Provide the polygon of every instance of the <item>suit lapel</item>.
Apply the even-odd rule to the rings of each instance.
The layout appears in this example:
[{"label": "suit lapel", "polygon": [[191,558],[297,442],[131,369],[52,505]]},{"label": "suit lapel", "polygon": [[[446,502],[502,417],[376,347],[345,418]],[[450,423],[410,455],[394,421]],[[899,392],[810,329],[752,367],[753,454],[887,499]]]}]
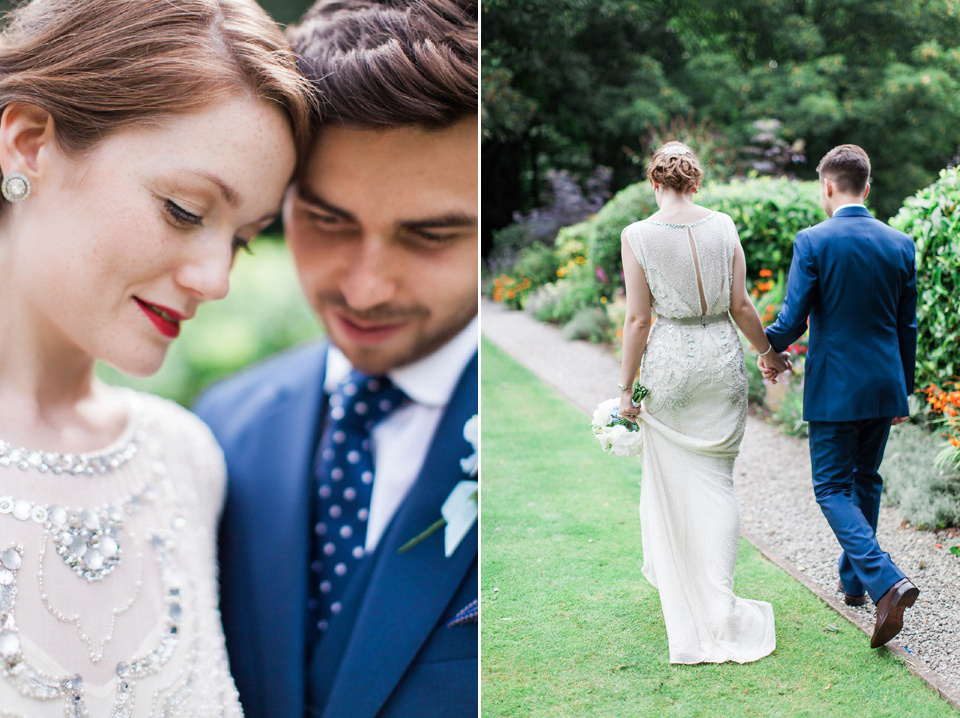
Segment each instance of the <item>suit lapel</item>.
[{"label": "suit lapel", "polygon": [[[254,511],[247,516],[251,524],[242,529],[247,542],[245,555],[259,566],[258,574],[266,579],[250,586],[255,605],[250,620],[250,630],[256,631],[259,645],[258,655],[270,656],[269,665],[261,666],[261,689],[274,716],[302,715],[305,691],[306,627],[310,538],[310,483],[315,442],[320,418],[324,412],[322,385],[325,368],[325,347],[307,384],[281,389],[272,411],[264,416],[257,429],[263,436],[251,438],[249,444],[257,449],[249,457],[249,476],[257,485],[258,495]],[[276,681],[277,675],[294,677],[288,695],[278,695]]]},{"label": "suit lapel", "polygon": [[373,718],[385,703],[427,638],[438,622],[477,555],[477,525],[473,526],[450,558],[444,556],[443,530],[437,533],[407,553],[398,555],[399,547],[423,531],[440,516],[440,508],[458,482],[467,478],[459,462],[473,450],[463,437],[464,424],[477,412],[477,355],[466,368],[438,427],[420,474],[382,538],[374,555],[369,581],[324,712],[329,717]]}]

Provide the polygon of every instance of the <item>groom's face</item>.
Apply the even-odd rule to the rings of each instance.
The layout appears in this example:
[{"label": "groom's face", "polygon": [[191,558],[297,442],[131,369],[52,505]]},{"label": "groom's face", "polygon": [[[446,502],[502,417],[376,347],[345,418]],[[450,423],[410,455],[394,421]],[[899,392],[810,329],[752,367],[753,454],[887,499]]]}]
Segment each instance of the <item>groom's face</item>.
[{"label": "groom's face", "polygon": [[477,120],[475,116],[444,130],[427,130],[416,127],[381,130],[365,130],[330,127],[321,130],[300,178],[288,193],[284,208],[285,227],[303,290],[333,341],[359,369],[376,374],[414,361],[438,349],[475,317],[478,305]]}]

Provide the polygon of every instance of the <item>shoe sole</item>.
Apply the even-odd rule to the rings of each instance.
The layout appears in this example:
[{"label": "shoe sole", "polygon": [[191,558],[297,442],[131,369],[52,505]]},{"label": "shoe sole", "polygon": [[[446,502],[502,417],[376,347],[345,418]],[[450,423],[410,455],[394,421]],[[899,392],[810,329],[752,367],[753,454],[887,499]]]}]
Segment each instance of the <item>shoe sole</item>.
[{"label": "shoe sole", "polygon": [[905,586],[898,589],[883,625],[877,629],[871,639],[871,648],[878,648],[891,640],[903,629],[903,612],[905,608],[910,607],[914,604],[919,594],[919,589],[914,586]]}]

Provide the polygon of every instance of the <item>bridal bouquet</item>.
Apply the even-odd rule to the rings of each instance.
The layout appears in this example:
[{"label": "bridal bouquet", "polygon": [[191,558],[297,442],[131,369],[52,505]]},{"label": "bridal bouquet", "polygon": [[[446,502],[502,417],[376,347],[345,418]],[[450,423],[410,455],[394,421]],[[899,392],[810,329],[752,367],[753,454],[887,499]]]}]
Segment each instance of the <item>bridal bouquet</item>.
[{"label": "bridal bouquet", "polygon": [[[591,426],[591,431],[601,444],[603,450],[616,456],[631,456],[639,454],[642,450],[642,440],[638,424],[625,419],[619,415],[620,398],[614,398],[600,403],[595,410]],[[641,384],[637,383],[634,387],[633,396],[634,403],[639,405],[643,398],[649,394],[649,390]]]}]

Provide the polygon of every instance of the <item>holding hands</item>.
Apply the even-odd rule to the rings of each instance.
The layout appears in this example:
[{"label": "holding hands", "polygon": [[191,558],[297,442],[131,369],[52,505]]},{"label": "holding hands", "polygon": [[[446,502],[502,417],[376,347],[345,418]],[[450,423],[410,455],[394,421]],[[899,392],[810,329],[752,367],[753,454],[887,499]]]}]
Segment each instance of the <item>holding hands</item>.
[{"label": "holding hands", "polygon": [[758,355],[757,364],[763,375],[764,379],[768,380],[775,384],[779,375],[786,371],[792,371],[792,364],[789,359],[787,352],[774,352],[772,345],[766,352]]}]

